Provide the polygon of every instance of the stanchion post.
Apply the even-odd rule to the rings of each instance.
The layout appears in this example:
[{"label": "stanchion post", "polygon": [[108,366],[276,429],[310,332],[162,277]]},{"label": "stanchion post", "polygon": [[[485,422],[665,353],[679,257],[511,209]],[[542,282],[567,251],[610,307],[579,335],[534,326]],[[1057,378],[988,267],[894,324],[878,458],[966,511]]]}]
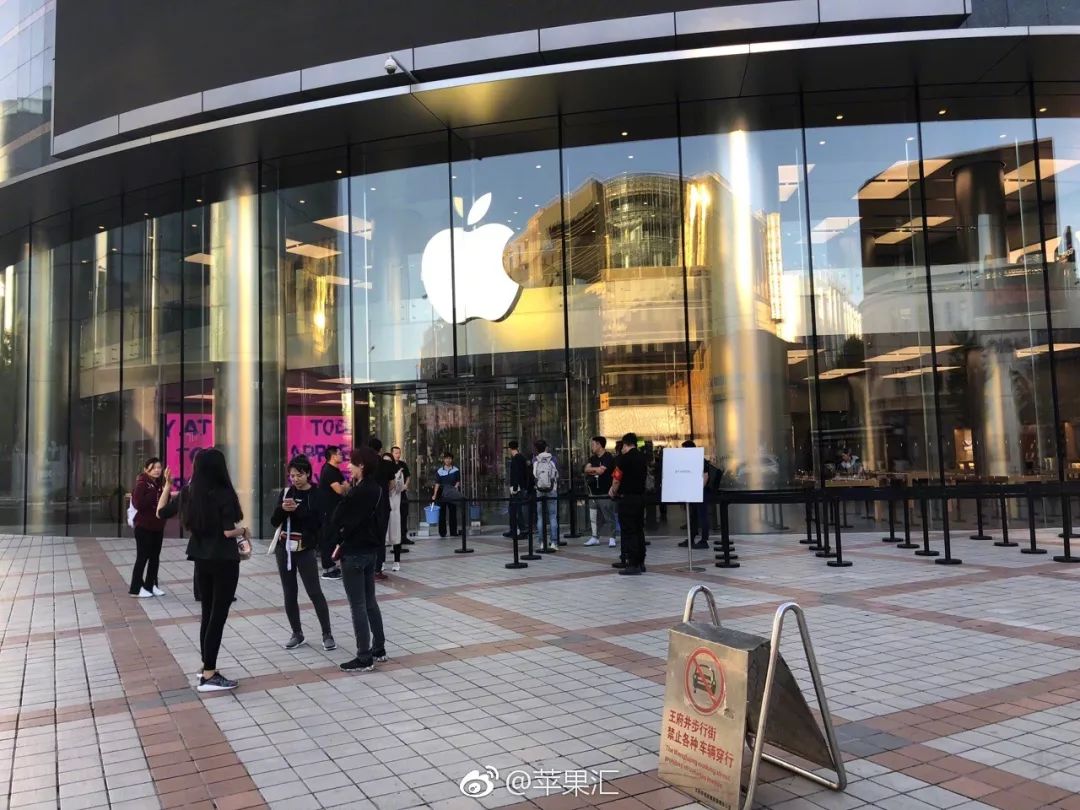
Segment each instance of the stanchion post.
[{"label": "stanchion post", "polygon": [[1037,548],[1036,527],[1036,523],[1034,511],[1034,492],[1036,485],[1030,482],[1027,487],[1027,494],[1026,492],[1028,511],[1029,547],[1021,549],[1021,553],[1037,555],[1047,553],[1046,549]]},{"label": "stanchion post", "polygon": [[1010,541],[1009,536],[1009,529],[1008,506],[1006,496],[1003,491],[999,496],[999,508],[1001,516],[1002,526],[1002,540],[993,544],[998,547],[1016,547],[1018,543]]},{"label": "stanchion post", "polygon": [[522,556],[522,560],[534,561],[543,559],[541,555],[536,553],[534,546],[534,537],[535,523],[530,514],[528,504],[523,502],[521,506],[525,512],[528,529],[528,553]]},{"label": "stanchion post", "polygon": [[942,525],[943,535],[944,557],[934,560],[935,564],[946,565],[958,565],[962,564],[962,560],[951,555],[951,536],[948,503],[948,493],[944,490],[942,502]]},{"label": "stanchion post", "polygon": [[[522,562],[519,553],[519,542],[520,530],[513,533],[512,539],[513,545],[513,562],[505,564],[505,568],[510,569],[521,569],[529,567],[526,562]],[[516,509],[518,505],[515,501],[516,496],[511,495],[508,503],[510,510]]]},{"label": "stanchion post", "polygon": [[729,502],[721,496],[720,503],[720,517],[721,547],[722,559],[719,559],[714,563],[715,567],[724,568],[739,568],[741,564],[735,561],[736,557],[731,554],[731,549],[729,523]]},{"label": "stanchion post", "polygon": [[[841,507],[839,497],[830,505],[827,499],[824,504],[824,511],[827,516],[831,508],[834,512],[835,520],[832,521],[832,525],[838,534],[841,527],[840,513]],[[831,548],[828,528],[825,529],[824,536],[824,548],[814,553],[816,557],[826,559],[831,559],[836,557],[836,553]]]},{"label": "stanchion post", "polygon": [[461,526],[462,530],[461,535],[462,540],[460,549],[455,549],[455,554],[466,554],[473,553],[474,549],[467,548],[467,532],[470,521],[470,515],[468,499],[463,499],[462,504],[463,513]]},{"label": "stanchion post", "polygon": [[909,550],[919,548],[916,544],[912,542],[911,535],[911,525],[910,502],[906,484],[901,486],[902,496],[901,504],[903,512],[904,542],[897,545],[896,548]]},{"label": "stanchion post", "polygon": [[973,540],[990,540],[993,538],[984,533],[984,526],[982,504],[982,499],[979,495],[975,497],[976,505],[977,533],[969,537]]},{"label": "stanchion post", "polygon": [[[569,493],[568,508],[569,532],[562,537],[576,540],[582,536],[578,531],[577,526],[577,520],[576,501],[572,487]],[[586,494],[586,509],[588,504],[587,497],[587,491]],[[567,545],[566,543],[560,542],[560,545]]]},{"label": "stanchion post", "polygon": [[831,559],[826,562],[827,566],[840,568],[852,566],[852,562],[843,560],[842,551],[841,526],[838,520],[835,526],[835,559]]},{"label": "stanchion post", "polygon": [[808,496],[805,504],[806,539],[801,539],[798,543],[809,546],[814,545],[815,541],[812,535],[814,519],[811,498]]},{"label": "stanchion post", "polygon": [[1070,498],[1067,490],[1063,489],[1061,498],[1062,502],[1061,506],[1062,512],[1063,530],[1058,536],[1062,538],[1071,538],[1075,536],[1072,531],[1071,507]]},{"label": "stanchion post", "polygon": [[923,547],[914,552],[916,556],[935,557],[939,556],[939,552],[930,548],[929,531],[928,502],[925,490],[919,493],[920,515],[922,523]]},{"label": "stanchion post", "polygon": [[[895,530],[895,501],[891,496],[891,491],[887,503],[887,507],[889,527],[889,537],[882,537],[882,542],[889,543],[898,543],[901,541],[896,537]],[[896,489],[899,482],[893,478],[889,483],[888,490]]]}]

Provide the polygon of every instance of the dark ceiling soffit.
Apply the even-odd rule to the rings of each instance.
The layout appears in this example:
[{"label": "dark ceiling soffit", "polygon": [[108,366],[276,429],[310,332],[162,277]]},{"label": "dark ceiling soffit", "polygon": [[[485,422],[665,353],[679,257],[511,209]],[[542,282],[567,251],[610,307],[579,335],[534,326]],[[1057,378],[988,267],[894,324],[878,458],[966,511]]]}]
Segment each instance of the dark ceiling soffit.
[{"label": "dark ceiling soffit", "polygon": [[1077,35],[1026,37],[1027,28],[995,29],[976,37],[966,30],[914,40],[895,35],[815,41],[800,49],[741,46],[594,61],[556,68],[519,70],[462,80],[436,82],[297,105],[155,135],[66,160],[0,184],[0,234],[54,214],[128,191],[229,167],[292,154],[443,129],[593,110],[704,99],[829,90],[853,90],[923,84],[973,83],[983,81],[1070,80]]}]

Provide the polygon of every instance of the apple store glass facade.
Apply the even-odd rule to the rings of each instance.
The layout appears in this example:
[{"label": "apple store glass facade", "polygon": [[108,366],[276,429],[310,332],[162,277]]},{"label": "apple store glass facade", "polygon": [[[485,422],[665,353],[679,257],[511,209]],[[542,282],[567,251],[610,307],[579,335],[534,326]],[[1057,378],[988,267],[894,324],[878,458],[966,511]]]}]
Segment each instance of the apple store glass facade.
[{"label": "apple store glass facade", "polygon": [[[590,112],[357,144],[176,180],[55,216],[0,238],[0,445],[0,532],[113,535],[125,531],[122,502],[146,456],[163,455],[177,480],[189,476],[194,451],[214,444],[224,448],[252,523],[263,526],[289,456],[304,451],[319,465],[327,445],[351,446],[373,435],[404,450],[416,499],[425,497],[443,451],[453,452],[471,497],[506,495],[505,442],[546,439],[559,461],[564,486],[578,490],[591,436],[615,439],[631,429],[657,449],[693,436],[722,471],[724,487],[766,490],[824,481],[834,475],[842,450],[857,455],[864,471],[932,481],[1056,479],[1080,474],[1080,286],[1072,225],[1080,220],[1080,86],[982,85],[726,100]],[[499,508],[489,503],[477,517],[498,521]]]}]

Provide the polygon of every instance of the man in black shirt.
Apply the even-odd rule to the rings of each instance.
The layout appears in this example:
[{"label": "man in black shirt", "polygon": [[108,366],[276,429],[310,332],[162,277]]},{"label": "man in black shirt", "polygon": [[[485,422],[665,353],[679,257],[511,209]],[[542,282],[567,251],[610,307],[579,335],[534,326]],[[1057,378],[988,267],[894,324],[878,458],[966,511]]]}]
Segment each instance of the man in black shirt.
[{"label": "man in black shirt", "polygon": [[509,531],[503,534],[510,539],[520,538],[528,532],[521,532],[521,527],[526,524],[527,517],[524,513],[530,478],[529,466],[524,456],[520,453],[518,441],[513,440],[508,443],[508,449],[510,453],[509,468]]},{"label": "man in black shirt", "polygon": [[319,498],[322,511],[322,520],[323,532],[321,536],[319,549],[323,572],[321,576],[325,579],[341,579],[341,570],[330,557],[337,542],[330,532],[331,519],[335,510],[348,490],[348,485],[340,469],[344,462],[342,451],[338,446],[328,446],[325,451],[325,461],[319,475]]},{"label": "man in black shirt", "polygon": [[[408,538],[408,499],[406,490],[401,493],[400,498],[401,537],[403,545],[412,545],[416,542]],[[396,446],[390,449],[396,465],[395,475],[398,471],[403,472],[403,480],[407,489],[411,475],[411,471],[402,456],[402,451],[400,447]],[[408,549],[402,549],[402,553],[406,553]]]},{"label": "man in black shirt", "polygon": [[620,575],[639,575],[645,572],[645,560],[646,550],[644,532],[645,486],[647,471],[647,460],[637,448],[637,436],[633,433],[628,433],[622,438],[623,451],[616,462],[613,484],[609,492],[612,498],[618,498],[618,512],[622,535],[622,559],[612,566],[620,569]]},{"label": "man in black shirt", "polygon": [[616,529],[614,515],[615,511],[613,501],[609,499],[608,493],[612,486],[615,463],[614,457],[606,449],[607,439],[601,435],[592,438],[591,446],[592,454],[584,468],[589,495],[589,510],[592,534],[585,544],[587,546],[599,545],[600,526],[604,526],[609,534],[608,547],[616,548]]}]

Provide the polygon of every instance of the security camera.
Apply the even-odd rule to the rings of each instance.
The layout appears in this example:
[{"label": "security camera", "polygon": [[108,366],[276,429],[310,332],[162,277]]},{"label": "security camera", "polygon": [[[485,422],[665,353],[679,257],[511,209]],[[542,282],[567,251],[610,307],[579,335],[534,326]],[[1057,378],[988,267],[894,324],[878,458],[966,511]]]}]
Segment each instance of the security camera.
[{"label": "security camera", "polygon": [[384,63],[384,68],[388,76],[389,75],[394,75],[397,71],[399,66],[393,56],[388,56]]}]

